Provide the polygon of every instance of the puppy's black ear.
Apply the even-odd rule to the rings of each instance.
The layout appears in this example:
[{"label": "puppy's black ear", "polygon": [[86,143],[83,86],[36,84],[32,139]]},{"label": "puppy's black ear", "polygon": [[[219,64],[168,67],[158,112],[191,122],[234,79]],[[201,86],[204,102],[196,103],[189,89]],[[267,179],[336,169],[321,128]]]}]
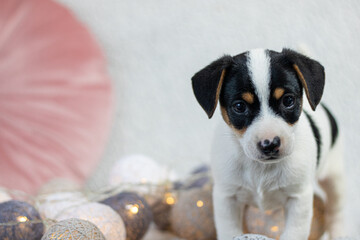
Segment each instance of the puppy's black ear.
[{"label": "puppy's black ear", "polygon": [[293,68],[302,84],[311,107],[314,110],[314,112],[321,99],[323,93],[325,82],[325,76],[324,67],[320,63],[301,54],[289,49],[283,49],[282,53],[284,53],[287,58],[291,63]]},{"label": "puppy's black ear", "polygon": [[225,78],[226,68],[230,66],[233,60],[231,56],[226,55],[213,62],[198,72],[192,77],[192,85],[195,96],[197,100],[207,114],[209,118],[211,118],[216,108],[224,78]]}]

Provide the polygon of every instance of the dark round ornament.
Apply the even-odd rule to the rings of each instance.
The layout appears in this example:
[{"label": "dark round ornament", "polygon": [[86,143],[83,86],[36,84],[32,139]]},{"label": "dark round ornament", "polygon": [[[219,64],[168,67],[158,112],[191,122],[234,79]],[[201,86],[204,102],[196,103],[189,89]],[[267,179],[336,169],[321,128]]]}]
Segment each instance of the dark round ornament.
[{"label": "dark round ornament", "polygon": [[179,192],[178,199],[176,203],[173,207],[171,213],[171,227],[173,232],[180,237],[189,240],[216,240],[216,234],[213,213],[212,192],[211,188],[194,188],[189,190]]},{"label": "dark round ornament", "polygon": [[153,215],[153,218],[154,222],[158,229],[165,231],[166,230],[170,230],[171,228],[170,217],[170,213],[173,205],[168,203],[162,199],[160,199],[154,203],[151,207]]},{"label": "dark round ornament", "polygon": [[[44,231],[44,226],[41,220],[40,215],[34,207],[27,203],[21,201],[11,200],[0,204],[0,235],[0,239],[23,240],[36,240],[40,239]],[[40,221],[35,223],[30,223],[30,221]],[[1,224],[10,223],[5,225],[1,225]]]},{"label": "dark round ornament", "polygon": [[137,194],[132,192],[122,192],[122,193],[115,195],[100,202],[107,205],[112,208],[120,215],[124,222],[126,230],[126,240],[140,240],[146,233],[153,218],[151,209],[145,199]]},{"label": "dark round ornament", "polygon": [[[148,202],[151,208],[153,215],[153,220],[157,228],[158,229],[163,231],[167,230],[171,230],[170,213],[174,204],[176,204],[177,194],[177,192],[181,189],[182,185],[182,183],[178,182],[178,184],[174,183],[168,187],[163,188],[162,191],[161,191],[156,194],[152,196],[152,200]],[[146,199],[149,200],[148,196]]]}]

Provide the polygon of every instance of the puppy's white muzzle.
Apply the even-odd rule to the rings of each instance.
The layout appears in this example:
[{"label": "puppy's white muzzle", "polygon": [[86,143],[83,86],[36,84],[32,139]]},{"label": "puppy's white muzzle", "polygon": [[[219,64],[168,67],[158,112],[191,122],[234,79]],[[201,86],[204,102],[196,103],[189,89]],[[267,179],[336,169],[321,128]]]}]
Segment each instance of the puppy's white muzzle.
[{"label": "puppy's white muzzle", "polygon": [[239,140],[243,147],[244,151],[248,158],[266,163],[271,163],[279,161],[285,157],[291,154],[294,148],[294,130],[295,126],[287,124],[282,118],[275,116],[270,117],[263,117],[255,120]]}]

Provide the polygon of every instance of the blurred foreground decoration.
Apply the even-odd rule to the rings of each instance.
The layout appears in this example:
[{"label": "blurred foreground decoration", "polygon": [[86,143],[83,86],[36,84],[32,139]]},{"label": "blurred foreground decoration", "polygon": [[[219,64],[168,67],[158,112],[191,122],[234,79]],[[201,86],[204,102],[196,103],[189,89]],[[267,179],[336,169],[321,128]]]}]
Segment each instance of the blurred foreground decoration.
[{"label": "blurred foreground decoration", "polygon": [[54,193],[67,192],[73,192],[80,191],[81,187],[80,184],[77,183],[69,179],[55,178],[54,178],[44,184],[43,184],[37,193],[37,195],[45,195]]},{"label": "blurred foreground decoration", "polygon": [[61,221],[51,226],[41,239],[42,240],[105,240],[104,236],[98,228],[92,223],[88,221],[74,218]]},{"label": "blurred foreground decoration", "polygon": [[210,188],[206,189],[196,188],[186,191],[184,191],[179,194],[179,198],[176,204],[173,208],[171,214],[171,223],[172,229],[176,235],[177,235],[188,240],[216,240],[216,234],[214,222],[213,213],[212,193]]},{"label": "blurred foreground decoration", "polygon": [[90,222],[94,224],[103,234],[106,240],[126,240],[126,235],[125,226],[123,221],[121,217],[110,207],[104,204],[99,203],[95,202],[89,202],[79,205],[75,205],[71,207],[64,208],[60,214],[59,213],[55,220],[64,220],[74,218],[85,220]]},{"label": "blurred foreground decoration", "polygon": [[37,196],[37,207],[42,217],[45,218],[55,219],[65,210],[74,208],[74,206],[81,206],[88,203],[88,201],[86,197],[83,193],[79,192],[57,192],[59,193],[43,194]]},{"label": "blurred foreground decoration", "polygon": [[164,198],[157,199],[151,206],[151,208],[153,215],[153,220],[156,225],[159,229],[163,231],[167,230],[171,230],[170,213],[171,215],[172,205],[176,203],[174,199],[170,193],[164,195]]},{"label": "blurred foreground decoration", "polygon": [[112,91],[111,84],[106,72],[106,64],[102,53],[97,44],[84,26],[76,20],[71,12],[54,1],[50,0],[0,0],[0,124],[1,128],[0,135],[0,186],[12,189],[18,189],[32,194],[45,182],[53,178],[62,177],[81,183],[91,174],[98,162],[104,147],[110,125],[112,110]]},{"label": "blurred foreground decoration", "polygon": [[176,179],[176,175],[173,171],[162,165],[161,165],[151,158],[145,155],[139,154],[131,154],[123,157],[116,161],[110,171],[108,181],[109,186],[117,186],[121,185],[132,184],[132,188],[131,191],[135,191],[139,192],[143,194],[149,194],[155,190],[151,186],[162,184],[168,181],[172,181]]},{"label": "blurred foreground decoration", "polygon": [[131,192],[123,192],[121,193],[101,201],[104,205],[108,205],[118,213],[124,221],[126,230],[126,240],[140,240],[145,234],[148,229],[150,224],[152,221],[152,213],[150,207],[145,199],[135,193]]},{"label": "blurred foreground decoration", "polygon": [[[198,193],[195,189],[206,189],[208,193],[211,188],[212,183],[210,175],[209,167],[205,166],[200,167],[195,169],[188,178],[182,181],[177,181],[168,183],[163,186],[158,187],[156,193],[152,196],[147,198],[149,201],[151,208],[153,212],[153,220],[159,230],[166,231],[181,231],[180,229],[184,228],[184,224],[180,224],[179,226],[175,226],[175,229],[173,228],[172,223],[178,224],[180,222],[177,222],[178,218],[172,218],[172,212],[175,211],[188,210],[176,208],[177,209],[173,210],[174,206],[181,204],[184,206],[184,197],[180,196],[189,190],[193,190],[193,192]],[[210,211],[208,203],[205,207],[206,211]],[[199,204],[201,204],[201,200],[199,199]],[[192,208],[192,205],[187,205]],[[194,195],[195,198],[199,196]],[[178,202],[181,197],[180,203]],[[210,200],[206,198],[206,201]]]},{"label": "blurred foreground decoration", "polygon": [[[36,240],[40,239],[43,234],[44,230],[44,226],[41,220],[40,216],[38,212],[34,207],[27,203],[22,201],[10,200],[11,201],[4,202],[0,204],[0,224],[13,223],[12,225],[0,225],[0,239],[23,240]],[[35,223],[31,223],[32,220]]]},{"label": "blurred foreground decoration", "polygon": [[[274,239],[279,239],[280,235],[284,229],[285,221],[284,223],[285,218],[283,209],[270,210],[263,212],[254,207],[247,207],[245,211],[244,220],[244,232],[248,233],[252,233],[261,234]],[[308,240],[318,240],[324,234],[325,230],[325,208],[324,203],[322,199],[316,195],[314,195],[313,211],[313,215],[310,235]]]},{"label": "blurred foreground decoration", "polygon": [[[0,230],[13,229],[12,234],[22,234],[22,230],[39,223],[44,224],[47,229],[53,229],[51,233],[47,232],[42,239],[52,239],[51,236],[56,236],[60,239],[71,231],[76,235],[81,233],[81,229],[76,230],[72,225],[66,230],[54,226],[63,220],[71,222],[73,218],[86,220],[90,222],[108,239],[125,240],[140,240],[148,230],[149,225],[153,219],[158,229],[169,231],[184,239],[191,240],[207,240],[216,239],[214,220],[212,196],[212,180],[210,171],[200,171],[181,181],[174,182],[166,181],[162,183],[151,185],[147,183],[140,184],[139,189],[139,183],[129,184],[121,184],[117,186],[105,187],[94,192],[74,188],[70,183],[70,189],[66,186],[63,192],[44,192],[35,197],[21,192],[7,189],[2,190],[15,199],[19,197],[26,199],[39,209],[43,219],[37,218],[33,221],[27,216],[18,218],[23,225],[22,229],[17,229],[19,222],[7,219],[3,220],[0,213]],[[244,216],[244,231],[248,233],[255,233],[237,236],[236,240],[257,240],[278,239],[284,227],[284,213],[283,209],[262,212],[252,207],[247,207]],[[310,240],[320,239],[324,232],[324,202],[315,195],[314,200],[314,214]],[[133,185],[138,192],[123,191],[132,188]],[[338,238],[346,240],[353,238]],[[143,191],[143,187],[149,190]]]}]

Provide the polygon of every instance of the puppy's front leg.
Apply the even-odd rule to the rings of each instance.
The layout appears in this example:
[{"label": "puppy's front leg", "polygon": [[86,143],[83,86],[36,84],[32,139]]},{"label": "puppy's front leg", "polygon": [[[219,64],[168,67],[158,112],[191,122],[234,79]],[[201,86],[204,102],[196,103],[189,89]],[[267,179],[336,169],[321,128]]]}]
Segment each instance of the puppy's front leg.
[{"label": "puppy's front leg", "polygon": [[245,206],[237,201],[235,194],[230,194],[216,186],[216,183],[213,190],[214,211],[214,215],[215,223],[217,234],[217,240],[232,240],[236,236],[242,235],[242,222],[244,207]]},{"label": "puppy's front leg", "polygon": [[294,196],[289,197],[285,209],[285,215],[286,219],[284,231],[280,238],[282,240],[307,240],[309,236],[310,232],[311,223],[313,212],[313,192],[312,187],[308,187],[306,191]]}]

